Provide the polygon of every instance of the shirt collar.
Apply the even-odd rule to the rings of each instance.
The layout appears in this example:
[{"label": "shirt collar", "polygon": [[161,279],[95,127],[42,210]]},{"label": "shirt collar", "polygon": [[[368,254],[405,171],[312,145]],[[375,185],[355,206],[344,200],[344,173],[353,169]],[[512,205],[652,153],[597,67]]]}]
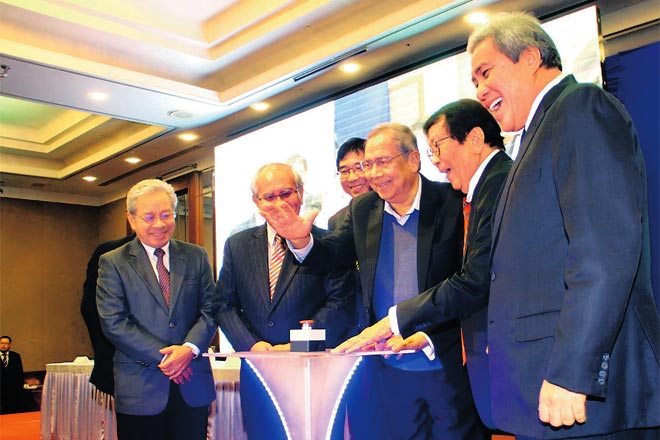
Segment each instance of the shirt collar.
[{"label": "shirt collar", "polygon": [[412,205],[406,213],[402,215],[399,215],[390,204],[389,202],[385,201],[384,206],[384,211],[389,214],[393,216],[400,225],[404,225],[407,221],[409,217],[415,210],[419,210],[421,197],[421,189],[422,183],[421,176],[418,174],[417,190],[415,198]]},{"label": "shirt collar", "polygon": [[525,130],[528,130],[531,122],[542,100],[547,93],[551,89],[565,78],[568,74],[561,73],[547,84],[540,92],[536,97],[529,112],[527,120],[524,127]]},{"label": "shirt collar", "polygon": [[475,172],[469,183],[468,192],[466,196],[466,201],[470,203],[472,202],[472,198],[476,187],[487,165],[492,159],[500,150],[496,149],[489,154],[486,158],[479,166]]},{"label": "shirt collar", "polygon": [[[150,257],[154,257],[154,252],[156,248],[153,248],[140,241],[146,251],[148,256]],[[169,255],[169,250],[170,242],[168,241],[165,245],[160,248],[165,252],[165,256],[168,257]]]}]

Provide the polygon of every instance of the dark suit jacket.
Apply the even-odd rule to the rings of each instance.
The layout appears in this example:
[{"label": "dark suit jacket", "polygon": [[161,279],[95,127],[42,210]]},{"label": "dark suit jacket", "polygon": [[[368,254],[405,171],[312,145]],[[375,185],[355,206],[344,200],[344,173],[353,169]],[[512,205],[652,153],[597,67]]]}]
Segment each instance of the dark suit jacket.
[{"label": "dark suit jacket", "polygon": [[[214,282],[206,251],[198,246],[176,240],[170,240],[171,304],[169,310],[165,303],[156,276],[141,242],[137,238],[121,247],[100,257],[97,296],[98,311],[104,333],[117,349],[114,357],[115,403],[117,412],[134,415],[155,415],[163,411],[168,401],[170,381],[157,366],[163,360],[159,350],[167,346],[189,342],[195,344],[204,354],[217,328],[214,319],[217,303],[213,301]],[[214,383],[209,359],[200,355],[190,363],[193,373],[190,381],[178,386],[184,399],[189,406],[201,406],[209,404],[215,397]]]},{"label": "dark suit jacket", "polygon": [[[326,346],[333,347],[344,338],[353,319],[353,282],[347,270],[333,270],[327,265],[319,270],[294,264],[295,257],[287,250],[272,302],[269,297],[268,254],[267,228],[265,224],[232,235],[225,244],[223,262],[216,290],[220,303],[217,323],[236,351],[248,351],[257,341],[265,341],[274,344],[284,344],[290,341],[290,330],[300,328],[299,320],[314,319],[314,328],[326,328]],[[317,237],[326,232],[314,227],[313,234]]]},{"label": "dark suit jacket", "polygon": [[96,294],[99,258],[105,253],[121,246],[134,239],[136,234],[132,234],[126,237],[102,243],[95,249],[87,265],[86,276],[83,286],[83,294],[80,309],[87,328],[94,353],[94,365],[89,381],[102,392],[113,395],[114,391],[113,364],[112,360],[116,349],[105,336],[102,331],[96,304]]},{"label": "dark suit jacket", "polygon": [[24,395],[24,374],[21,356],[18,352],[8,351],[8,365],[6,368],[0,359],[0,414],[9,414],[23,411]]},{"label": "dark suit jacket", "polygon": [[[356,260],[355,266],[352,270],[352,275],[354,278],[354,290],[355,294],[354,303],[355,320],[349,331],[347,333],[347,338],[358,334],[368,326],[368,321],[363,303],[363,298],[360,281],[359,266]],[[349,214],[349,206],[348,205],[339,210],[328,219],[328,227],[329,231],[333,231],[339,227],[339,226]]]},{"label": "dark suit jacket", "polygon": [[[525,436],[554,438],[601,434],[634,427],[657,426],[660,422],[659,340],[660,324],[651,289],[645,167],[632,120],[620,102],[597,86],[577,83],[570,75],[547,93],[534,116],[504,187],[494,219],[488,339],[494,421],[501,429]],[[555,430],[539,422],[537,410],[539,390],[544,379],[565,388],[588,395],[586,423],[567,429]]]},{"label": "dark suit jacket", "polygon": [[397,305],[397,319],[402,336],[407,337],[418,331],[424,331],[431,325],[451,319],[460,318],[462,326],[471,386],[480,417],[490,428],[495,428],[491,417],[488,369],[488,359],[486,355],[487,304],[490,284],[489,269],[490,259],[492,219],[502,186],[512,165],[512,160],[501,150],[487,164],[475,188],[472,199],[465,251],[462,268],[446,280],[415,297]]},{"label": "dark suit jacket", "polygon": [[[445,183],[432,182],[422,176],[422,180],[417,245],[417,273],[420,293],[434,286],[451,275],[459,269],[462,250],[462,195]],[[357,259],[359,265],[364,311],[370,323],[374,323],[376,319],[373,313],[373,291],[384,213],[384,201],[373,191],[352,199],[349,205],[349,214],[344,221],[333,233],[322,240],[316,241],[304,264],[315,265],[333,261],[337,264],[350,264]],[[444,364],[455,365],[462,368],[460,357],[460,337],[458,321],[454,320],[427,329],[427,333],[432,339],[438,356]],[[443,361],[442,356],[447,352],[450,358]]]}]

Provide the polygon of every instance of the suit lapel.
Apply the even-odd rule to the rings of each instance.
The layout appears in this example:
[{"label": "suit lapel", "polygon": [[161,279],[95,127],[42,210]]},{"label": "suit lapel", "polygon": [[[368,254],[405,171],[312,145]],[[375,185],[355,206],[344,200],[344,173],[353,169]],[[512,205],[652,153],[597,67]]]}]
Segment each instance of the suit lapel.
[{"label": "suit lapel", "polygon": [[248,254],[248,263],[247,267],[254,269],[254,275],[253,279],[255,284],[254,295],[255,302],[259,302],[264,310],[270,310],[271,304],[269,294],[269,260],[268,256],[269,246],[266,225],[259,226],[250,237],[246,247]]},{"label": "suit lapel", "polygon": [[[360,278],[364,277],[363,286],[364,290],[363,301],[365,305],[369,306],[372,302],[374,281],[383,224],[384,206],[383,200],[374,196],[374,202],[366,208],[365,217],[360,213],[353,217],[355,221],[360,218],[366,218],[365,233],[365,240],[362,244],[363,252],[357,254],[360,271]],[[358,238],[360,236],[353,234]]]},{"label": "suit lapel", "polygon": [[419,219],[417,241],[417,267],[418,291],[421,292],[425,290],[426,279],[433,240],[433,234],[435,226],[436,216],[435,214],[438,207],[437,194],[431,190],[430,184],[426,178],[422,177],[421,182],[421,188]]},{"label": "suit lapel", "polygon": [[128,263],[133,267],[143,281],[149,292],[160,306],[166,311],[169,312],[167,305],[166,305],[155,274],[148,257],[146,251],[137,237],[129,245],[129,251],[130,259]]},{"label": "suit lapel", "polygon": [[170,254],[170,306],[169,311],[173,310],[181,293],[182,286],[186,271],[187,261],[186,255],[182,245],[174,240],[171,240],[169,248]]},{"label": "suit lapel", "polygon": [[492,241],[494,249],[498,239],[501,223],[505,208],[507,203],[512,182],[525,156],[526,155],[539,127],[543,121],[546,113],[554,103],[558,97],[570,84],[574,84],[576,81],[573,75],[569,75],[548,91],[542,100],[537,110],[523,139],[519,149],[519,153],[515,160],[504,184],[499,202],[495,214],[493,226],[493,237]]}]

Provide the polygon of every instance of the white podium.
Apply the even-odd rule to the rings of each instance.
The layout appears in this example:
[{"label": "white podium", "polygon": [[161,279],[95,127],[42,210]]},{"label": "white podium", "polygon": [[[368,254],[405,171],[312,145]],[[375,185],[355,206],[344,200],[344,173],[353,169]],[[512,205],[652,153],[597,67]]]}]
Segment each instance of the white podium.
[{"label": "white podium", "polygon": [[329,352],[302,352],[271,351],[267,352],[245,352],[204,354],[213,357],[239,357],[252,367],[268,392],[278,412],[287,436],[291,440],[306,440],[329,439],[335,417],[342,396],[363,355],[386,354],[382,352],[366,352],[350,354],[333,354]]}]

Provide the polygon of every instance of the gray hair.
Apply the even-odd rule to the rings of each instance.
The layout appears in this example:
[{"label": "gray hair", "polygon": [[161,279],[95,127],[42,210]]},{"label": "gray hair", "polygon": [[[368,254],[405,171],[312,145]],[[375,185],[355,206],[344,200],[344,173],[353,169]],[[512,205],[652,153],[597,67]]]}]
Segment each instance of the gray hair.
[{"label": "gray hair", "polygon": [[548,68],[557,68],[562,71],[562,65],[559,53],[551,37],[545,32],[536,18],[526,12],[511,12],[496,14],[490,18],[489,22],[478,28],[469,36],[467,47],[467,53],[472,54],[476,47],[486,39],[492,38],[494,44],[497,49],[515,63],[517,63],[522,52],[529,47],[537,48],[540,52],[541,60],[541,66]]},{"label": "gray hair", "polygon": [[295,171],[291,165],[283,163],[270,163],[262,166],[257,170],[252,180],[251,185],[251,191],[254,196],[258,196],[257,192],[257,181],[260,176],[263,172],[269,168],[282,168],[286,169],[291,172],[294,178],[296,189],[303,189],[303,181],[299,173]]},{"label": "gray hair", "polygon": [[162,191],[166,193],[170,199],[170,201],[173,211],[176,211],[178,200],[175,192],[172,186],[166,182],[158,179],[149,179],[138,182],[128,192],[126,201],[127,207],[127,211],[131,214],[136,214],[136,208],[137,198],[146,194]]},{"label": "gray hair", "polygon": [[417,140],[415,135],[409,127],[403,124],[392,122],[380,124],[373,128],[367,136],[366,140],[367,142],[373,137],[384,132],[388,132],[398,143],[402,153],[409,153],[413,151],[418,151]]}]

